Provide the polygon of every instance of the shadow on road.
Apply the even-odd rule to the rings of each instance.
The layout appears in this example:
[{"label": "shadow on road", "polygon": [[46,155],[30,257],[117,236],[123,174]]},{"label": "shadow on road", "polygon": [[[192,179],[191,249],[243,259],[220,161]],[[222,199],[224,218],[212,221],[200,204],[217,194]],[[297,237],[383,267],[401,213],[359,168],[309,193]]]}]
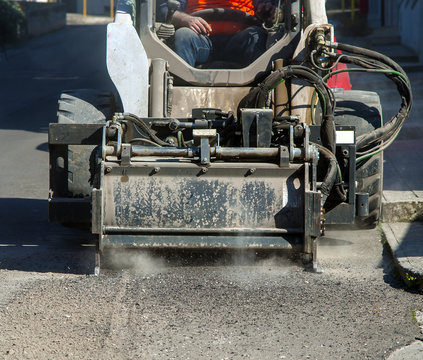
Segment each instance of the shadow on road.
[{"label": "shadow on road", "polygon": [[36,148],[37,150],[42,151],[48,152],[49,151],[49,147],[47,142],[46,142],[39,144]]},{"label": "shadow on road", "polygon": [[81,274],[92,274],[94,269],[95,248],[92,236],[87,232],[80,230],[63,227],[57,223],[48,223],[48,213],[47,200],[37,199],[7,198],[0,198],[0,222],[2,226],[2,234],[0,238],[0,269],[15,270],[34,272],[47,272]]},{"label": "shadow on road", "polygon": [[392,255],[386,247],[385,245],[383,248],[382,258],[379,267],[383,269],[383,278],[385,283],[396,289],[401,289],[408,292],[416,294],[423,294],[423,292],[409,287],[404,283],[393,262]]},{"label": "shadow on road", "polygon": [[[59,224],[48,222],[48,207],[47,200],[39,199],[9,198],[0,198],[0,221],[3,226],[2,235],[0,239],[0,270],[15,270],[33,272],[44,272],[82,274],[93,274],[95,262],[95,240],[88,230],[82,230],[64,227]],[[164,249],[160,250],[130,250],[113,252],[111,264],[110,252],[106,252],[106,261],[102,264],[105,268],[116,269],[128,268],[143,269],[151,263],[155,264],[160,263],[160,268],[182,267],[208,267],[233,265],[250,266],[258,266],[269,260],[274,266],[286,267],[288,263],[292,266],[303,266],[295,261],[296,257],[291,252],[284,250],[279,251],[255,250],[196,249],[192,250],[185,249]]]}]

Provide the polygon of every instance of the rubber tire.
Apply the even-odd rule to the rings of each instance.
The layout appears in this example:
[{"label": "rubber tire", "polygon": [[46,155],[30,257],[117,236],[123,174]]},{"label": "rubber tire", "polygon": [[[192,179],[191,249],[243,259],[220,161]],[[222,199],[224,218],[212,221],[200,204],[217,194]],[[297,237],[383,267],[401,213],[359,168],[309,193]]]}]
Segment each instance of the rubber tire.
[{"label": "rubber tire", "polygon": [[[57,122],[63,124],[101,124],[111,119],[115,111],[115,103],[113,93],[90,89],[81,89],[62,92],[58,101]],[[96,146],[94,145],[68,145],[68,185],[68,197],[86,197],[91,195],[92,187],[92,177],[91,160],[92,154]]]},{"label": "rubber tire", "polygon": [[60,123],[72,123],[85,124],[104,123],[106,120],[111,119],[115,111],[115,103],[113,94],[109,92],[105,92],[93,89],[80,89],[76,90],[64,91],[61,95],[58,101],[57,122]]},{"label": "rubber tire", "polygon": [[[350,90],[352,91],[341,91],[335,92],[335,96],[337,103],[335,114],[335,121],[336,125],[352,125],[356,126],[356,137],[371,131],[382,126],[382,110],[378,93],[366,91]],[[356,217],[356,225],[362,228],[373,228],[378,224],[381,212],[383,184],[383,152],[359,162],[356,167],[356,180],[357,182],[356,193],[369,193],[369,215],[364,217]]]}]

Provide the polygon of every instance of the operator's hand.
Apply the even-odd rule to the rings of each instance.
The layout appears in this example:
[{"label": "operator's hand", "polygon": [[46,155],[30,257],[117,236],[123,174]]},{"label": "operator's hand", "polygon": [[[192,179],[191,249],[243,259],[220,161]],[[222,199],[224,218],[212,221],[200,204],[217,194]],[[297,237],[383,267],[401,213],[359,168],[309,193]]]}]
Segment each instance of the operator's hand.
[{"label": "operator's hand", "polygon": [[199,17],[189,16],[189,19],[187,19],[187,25],[185,25],[198,34],[208,35],[212,30],[210,26],[203,18]]},{"label": "operator's hand", "polygon": [[172,22],[175,26],[180,27],[187,27],[194,31],[195,33],[204,35],[208,35],[212,32],[212,28],[210,26],[203,18],[199,17],[192,16],[177,10],[173,16]]},{"label": "operator's hand", "polygon": [[266,23],[272,22],[273,19],[275,15],[276,8],[271,1],[262,0],[258,0],[255,6],[255,16],[260,20]]}]

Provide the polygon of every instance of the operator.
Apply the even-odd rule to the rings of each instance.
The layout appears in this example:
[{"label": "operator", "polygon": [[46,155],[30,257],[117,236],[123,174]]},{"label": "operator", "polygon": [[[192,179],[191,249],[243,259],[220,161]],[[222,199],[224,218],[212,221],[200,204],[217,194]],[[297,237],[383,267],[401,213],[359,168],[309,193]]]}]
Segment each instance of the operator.
[{"label": "operator", "polygon": [[255,25],[248,27],[244,24],[233,21],[215,21],[208,23],[204,18],[189,15],[196,11],[212,8],[236,9],[254,16],[263,23],[273,19],[275,12],[275,7],[271,0],[181,0],[179,9],[174,13],[171,21],[176,29],[173,46],[176,53],[192,66],[197,66],[212,61],[224,61],[238,64],[242,66],[248,65],[261,55],[266,50],[267,32],[262,26]]}]

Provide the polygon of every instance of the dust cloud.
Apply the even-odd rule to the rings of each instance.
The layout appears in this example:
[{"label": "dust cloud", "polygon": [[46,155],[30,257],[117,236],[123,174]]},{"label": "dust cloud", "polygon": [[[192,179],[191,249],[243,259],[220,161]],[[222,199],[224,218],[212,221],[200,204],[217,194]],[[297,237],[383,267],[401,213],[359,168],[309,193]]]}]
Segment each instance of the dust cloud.
[{"label": "dust cloud", "polygon": [[127,269],[141,275],[153,275],[165,272],[173,267],[206,268],[222,275],[226,280],[238,283],[251,284],[257,283],[257,281],[265,281],[275,279],[279,279],[303,268],[285,254],[278,251],[259,251],[247,249],[231,250],[227,249],[218,251],[196,250],[191,251],[176,249],[164,251],[149,251],[114,249],[109,249],[102,259],[102,266],[110,270],[118,270]]},{"label": "dust cloud", "polygon": [[113,270],[122,269],[129,269],[143,275],[153,275],[164,271],[166,268],[165,260],[159,257],[155,257],[149,251],[131,250],[109,250],[105,255],[104,263],[106,267]]},{"label": "dust cloud", "polygon": [[285,254],[281,254],[278,252],[259,252],[252,250],[241,250],[233,252],[229,263],[224,272],[224,275],[228,280],[238,284],[246,286],[259,283],[261,282],[278,281],[283,277],[287,276],[298,270],[299,268],[297,264]]}]

